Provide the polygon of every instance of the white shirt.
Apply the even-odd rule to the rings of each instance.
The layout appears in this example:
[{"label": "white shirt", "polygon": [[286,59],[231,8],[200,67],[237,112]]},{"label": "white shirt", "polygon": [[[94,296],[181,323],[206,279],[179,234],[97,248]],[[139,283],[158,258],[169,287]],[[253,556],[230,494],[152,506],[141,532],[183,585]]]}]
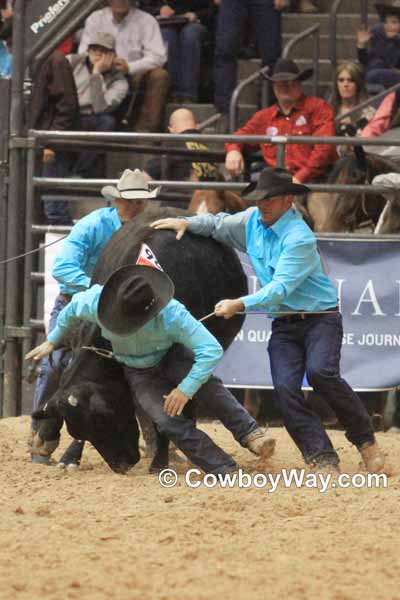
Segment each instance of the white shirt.
[{"label": "white shirt", "polygon": [[92,13],[87,19],[79,47],[79,54],[85,53],[91,40],[99,32],[110,33],[116,38],[116,50],[117,56],[126,60],[129,66],[129,73],[133,75],[140,74],[161,66],[166,62],[167,56],[166,49],[161,34],[160,28],[155,18],[149,14],[133,7],[121,23],[115,23],[110,6]]}]

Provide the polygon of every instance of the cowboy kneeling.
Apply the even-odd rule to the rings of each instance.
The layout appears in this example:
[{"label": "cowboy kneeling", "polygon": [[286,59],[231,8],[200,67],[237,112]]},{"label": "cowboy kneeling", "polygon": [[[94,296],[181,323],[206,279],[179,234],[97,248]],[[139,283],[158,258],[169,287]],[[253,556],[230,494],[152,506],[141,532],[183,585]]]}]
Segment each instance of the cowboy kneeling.
[{"label": "cowboy kneeling", "polygon": [[[188,312],[182,304],[173,298],[174,288],[172,281],[165,273],[155,268],[135,265],[129,265],[119,269],[112,274],[104,286],[96,284],[86,291],[75,294],[70,302],[59,314],[56,327],[50,332],[46,341],[26,355],[27,359],[39,360],[53,351],[78,318],[93,322],[100,326],[103,336],[111,342],[115,359],[122,363],[133,397],[144,412],[153,420],[160,432],[165,434],[191,461],[208,473],[228,473],[238,468],[234,460],[220,448],[203,432],[197,429],[193,420],[184,415],[184,407],[197,392],[212,395],[211,401],[216,415],[231,432],[239,443],[254,453],[267,459],[274,451],[275,441],[269,437],[223,385],[221,381],[211,375],[223,353],[222,347],[210,332]],[[189,349],[192,353],[189,372],[182,377],[182,363],[186,362]]]}]

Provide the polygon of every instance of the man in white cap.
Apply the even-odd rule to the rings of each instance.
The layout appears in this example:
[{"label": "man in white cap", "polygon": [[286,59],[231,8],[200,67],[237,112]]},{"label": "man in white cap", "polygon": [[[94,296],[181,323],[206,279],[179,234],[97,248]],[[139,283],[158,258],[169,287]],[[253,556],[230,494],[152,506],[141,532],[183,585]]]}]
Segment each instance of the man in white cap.
[{"label": "man in white cap", "polygon": [[[206,433],[196,428],[195,423],[185,412],[185,405],[204,387],[204,392],[217,415],[239,443],[254,453],[266,458],[273,453],[275,443],[238,402],[217,378],[212,378],[212,373],[223,354],[223,349],[213,335],[178,301],[173,299],[174,285],[166,273],[158,269],[141,265],[126,265],[113,272],[104,286],[96,284],[86,291],[76,294],[59,315],[55,327],[49,334],[46,341],[27,354],[26,358],[38,360],[52,353],[79,318],[95,323],[101,328],[102,336],[111,342],[115,360],[122,363],[135,403],[156,425],[158,430],[165,435],[195,464],[208,473],[225,474],[237,469],[235,461],[212,441]],[[185,354],[185,350],[189,352],[189,362]],[[211,377],[211,385],[206,385]]]},{"label": "man in white cap", "polygon": [[[124,76],[115,66],[116,55],[115,48],[115,37],[111,33],[97,32],[91,35],[87,52],[78,55],[72,54],[67,56],[72,68],[78,96],[81,128],[85,131],[93,131],[100,132],[115,131],[117,126],[115,113],[128,93],[128,82]],[[83,151],[74,166],[74,173],[82,177],[95,177],[97,173],[91,171],[95,167],[98,154],[93,152]]]},{"label": "man in white cap", "polygon": [[[60,286],[60,292],[56,299],[51,315],[49,332],[55,327],[58,315],[64,307],[68,304],[75,293],[83,291],[89,288],[91,275],[98,259],[103,249],[114,233],[121,227],[123,223],[134,218],[144,210],[148,199],[156,198],[161,188],[150,190],[145,175],[139,169],[133,171],[126,169],[121,177],[116,186],[105,186],[101,191],[102,195],[114,204],[114,207],[101,208],[90,213],[77,222],[63,243],[62,248],[55,260],[53,267],[52,274]],[[53,353],[51,364],[47,359],[42,361],[34,397],[33,410],[39,409],[47,399],[51,397],[56,390],[63,370],[69,362],[70,352],[63,346]],[[32,461],[49,464],[48,457],[32,456]],[[32,419],[32,428],[33,436],[37,427],[37,423]]]}]

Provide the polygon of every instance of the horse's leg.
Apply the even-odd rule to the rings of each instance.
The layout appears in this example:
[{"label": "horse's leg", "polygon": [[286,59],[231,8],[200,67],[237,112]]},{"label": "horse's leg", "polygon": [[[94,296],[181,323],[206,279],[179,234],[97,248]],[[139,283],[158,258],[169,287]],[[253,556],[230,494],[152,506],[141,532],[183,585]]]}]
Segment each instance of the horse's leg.
[{"label": "horse's leg", "polygon": [[58,463],[58,467],[63,468],[77,468],[79,467],[82,456],[85,441],[73,439],[72,443],[71,443],[63,454]]}]

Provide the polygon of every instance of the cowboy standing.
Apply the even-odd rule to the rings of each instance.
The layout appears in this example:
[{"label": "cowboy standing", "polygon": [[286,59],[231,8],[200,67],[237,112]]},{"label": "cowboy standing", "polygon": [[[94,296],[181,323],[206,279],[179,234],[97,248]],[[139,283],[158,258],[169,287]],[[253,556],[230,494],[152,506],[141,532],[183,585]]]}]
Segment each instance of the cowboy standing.
[{"label": "cowboy standing", "polygon": [[[57,323],[45,342],[27,354],[26,358],[38,360],[50,354],[62,340],[77,318],[95,322],[101,328],[103,336],[111,342],[115,359],[124,365],[124,370],[131,389],[134,402],[156,425],[159,431],[164,434],[194,463],[206,472],[223,474],[238,469],[235,461],[221,449],[203,432],[197,429],[194,422],[183,413],[186,404],[203,385],[215,412],[240,443],[256,454],[260,454],[265,458],[273,453],[275,444],[216,377],[210,385],[206,384],[223,353],[222,347],[210,332],[188,312],[181,303],[173,299],[174,287],[169,277],[160,269],[138,265],[129,265],[117,269],[103,286],[96,284],[86,291],[75,294],[71,301],[58,316]],[[186,357],[182,357],[182,346],[193,353],[186,369]]]},{"label": "cowboy standing", "polygon": [[256,206],[234,215],[223,214],[198,216],[181,219],[163,219],[151,224],[157,229],[175,229],[179,240],[186,231],[215,238],[247,253],[262,287],[259,291],[242,298],[221,300],[215,307],[216,316],[230,318],[239,311],[265,308],[271,317],[278,313],[272,324],[272,333],[268,348],[272,375],[277,401],[283,416],[285,426],[301,452],[305,461],[317,469],[326,468],[338,470],[339,458],[318,416],[306,405],[301,389],[304,373],[315,391],[321,393],[334,411],[345,429],[347,439],[358,448],[368,472],[380,472],[384,466],[384,457],[376,442],[370,417],[360,399],[341,377],[339,364],[342,339],[342,318],[337,306],[337,291],[323,271],[317,248],[315,236],[292,205],[294,195],[307,193],[308,188],[292,182],[291,174],[283,169],[265,168],[257,185],[251,183],[242,195],[246,200],[258,202]]},{"label": "cowboy standing", "polygon": [[[293,61],[286,59],[279,59],[276,64],[272,76],[266,76],[272,83],[277,102],[269,107],[258,112],[241,128],[233,134],[238,135],[297,136],[335,136],[334,114],[333,107],[320,98],[305,95],[301,83],[312,75],[313,69],[306,69],[301,72]],[[285,165],[292,175],[294,183],[303,183],[320,178],[326,174],[326,170],[334,163],[337,158],[335,147],[325,144],[306,145],[290,144],[286,147]],[[225,168],[235,176],[243,172],[244,162],[242,151],[245,144],[227,143],[225,147],[226,155]],[[267,166],[276,167],[276,144],[264,143],[259,145]]]},{"label": "cowboy standing", "polygon": [[[150,191],[144,174],[137,169],[135,171],[125,170],[116,187],[112,186],[105,186],[102,190],[102,195],[109,201],[114,202],[114,207],[101,208],[90,213],[78,221],[64,241],[62,249],[55,259],[52,274],[60,285],[60,292],[56,299],[50,318],[49,332],[55,327],[58,315],[64,307],[68,304],[75,293],[88,289],[90,285],[90,277],[101,252],[114,233],[121,227],[123,223],[134,218],[145,209],[146,201],[156,197],[160,188]],[[70,358],[70,352],[66,347],[61,347],[53,354],[51,363],[47,358],[42,362],[34,395],[33,410],[38,410],[57,390],[62,371],[66,368]],[[49,464],[50,458],[32,454],[32,462]],[[33,418],[31,437],[34,437],[38,425]]]}]

